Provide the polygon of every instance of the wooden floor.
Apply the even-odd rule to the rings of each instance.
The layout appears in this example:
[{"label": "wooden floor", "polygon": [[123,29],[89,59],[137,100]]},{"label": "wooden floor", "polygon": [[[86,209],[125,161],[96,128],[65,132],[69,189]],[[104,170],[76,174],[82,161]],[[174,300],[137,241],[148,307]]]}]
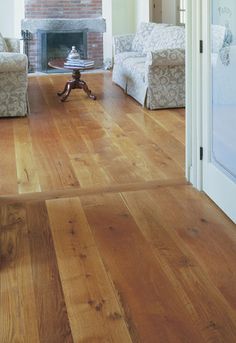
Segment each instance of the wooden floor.
[{"label": "wooden floor", "polygon": [[194,190],[184,179],[184,110],[162,111],[148,111],[141,108],[135,101],[125,96],[119,88],[113,85],[109,74],[86,75],[87,81],[98,96],[98,102],[87,99],[83,93],[76,90],[66,104],[59,103],[55,91],[63,86],[66,76],[34,77],[30,78],[30,90],[31,116],[27,119],[0,120],[0,138],[2,148],[0,171],[1,188],[0,197],[0,343],[97,343],[102,342],[181,343],[195,342],[236,343],[236,227],[205,195]]},{"label": "wooden floor", "polygon": [[131,183],[135,184],[156,180],[176,179],[183,178],[184,172],[184,110],[164,111],[146,111],[133,100],[125,95],[120,88],[111,84],[111,78],[110,74],[92,74],[85,77],[89,85],[98,97],[97,101],[89,100],[86,94],[79,90],[73,90],[67,103],[60,103],[56,94],[58,90],[63,88],[68,76],[30,77],[29,95],[31,114],[28,118],[0,120],[0,146],[4,146],[5,152],[0,160],[0,194],[8,194],[40,192],[115,185]]}]

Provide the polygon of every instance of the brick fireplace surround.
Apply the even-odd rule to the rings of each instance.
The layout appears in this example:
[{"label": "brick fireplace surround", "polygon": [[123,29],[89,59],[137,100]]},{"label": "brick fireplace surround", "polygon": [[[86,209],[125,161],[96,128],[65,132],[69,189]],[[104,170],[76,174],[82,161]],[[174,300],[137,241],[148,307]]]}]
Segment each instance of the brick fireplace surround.
[{"label": "brick fireplace surround", "polygon": [[[86,18],[91,23],[88,31],[87,40],[87,57],[94,60],[97,67],[102,66],[103,62],[103,31],[100,27],[97,31],[95,23],[102,19],[102,0],[25,0],[25,19],[22,23],[22,29],[29,29],[32,33],[33,39],[29,44],[29,58],[31,67],[34,72],[37,68],[37,40],[36,27],[32,31],[30,24],[35,26],[35,22],[39,22],[41,24],[45,22],[49,19],[53,21],[55,18],[55,23],[61,19],[70,24],[76,23],[76,19],[79,19],[82,26],[86,29],[83,19],[84,19],[86,24]],[[72,19],[71,22],[67,19]],[[95,19],[97,20],[90,20]]]}]

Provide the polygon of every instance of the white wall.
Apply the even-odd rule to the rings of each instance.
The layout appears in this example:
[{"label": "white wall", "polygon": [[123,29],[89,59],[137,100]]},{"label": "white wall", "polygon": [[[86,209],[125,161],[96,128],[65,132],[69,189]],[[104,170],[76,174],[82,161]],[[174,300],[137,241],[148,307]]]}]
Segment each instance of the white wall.
[{"label": "white wall", "polygon": [[146,22],[150,21],[151,8],[152,4],[152,0],[136,0],[136,25],[137,27],[140,23],[141,22]]},{"label": "white wall", "polygon": [[24,1],[26,0],[14,0],[15,4],[14,19],[15,23],[14,30],[14,37],[16,37],[20,38],[21,36],[21,20],[24,19],[25,16],[24,11]]},{"label": "white wall", "polygon": [[21,25],[21,21],[24,17],[24,0],[1,0],[0,3],[0,32],[6,37],[20,37]]},{"label": "white wall", "polygon": [[8,0],[6,1],[1,1],[0,4],[0,31],[4,37],[13,37],[14,35],[14,4],[15,0]]},{"label": "white wall", "polygon": [[136,7],[136,0],[112,0],[112,17],[113,35],[118,35],[134,33],[136,29],[136,15],[135,11]]},{"label": "white wall", "polygon": [[103,18],[107,19],[106,20],[106,33],[104,33],[103,48],[104,46],[104,60],[108,59],[112,59],[113,50],[112,45],[112,0],[103,0]]},{"label": "white wall", "polygon": [[114,35],[120,35],[125,34],[134,33],[136,29],[136,0],[103,0],[103,16],[106,20],[106,32],[104,35],[104,60],[108,59],[112,59],[113,55],[112,40]]}]

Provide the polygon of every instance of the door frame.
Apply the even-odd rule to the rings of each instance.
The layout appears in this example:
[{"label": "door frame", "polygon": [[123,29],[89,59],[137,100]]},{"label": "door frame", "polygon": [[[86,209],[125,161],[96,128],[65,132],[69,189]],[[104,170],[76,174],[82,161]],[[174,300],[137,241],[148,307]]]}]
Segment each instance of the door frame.
[{"label": "door frame", "polygon": [[201,90],[202,76],[202,55],[200,51],[200,42],[202,39],[202,9],[201,0],[187,0],[186,9],[186,89],[186,177],[188,181],[192,183],[194,187],[201,191],[203,188],[203,164],[201,158],[201,149],[203,144],[202,123],[202,94]]}]

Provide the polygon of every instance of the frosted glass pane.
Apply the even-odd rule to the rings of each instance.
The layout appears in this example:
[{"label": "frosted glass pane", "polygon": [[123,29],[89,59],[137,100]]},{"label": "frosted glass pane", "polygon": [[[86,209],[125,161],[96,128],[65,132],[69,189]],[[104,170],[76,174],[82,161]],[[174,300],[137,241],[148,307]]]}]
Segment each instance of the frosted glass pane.
[{"label": "frosted glass pane", "polygon": [[236,0],[212,0],[212,50],[211,54],[212,70],[212,133],[212,162],[216,165],[236,182]]}]

